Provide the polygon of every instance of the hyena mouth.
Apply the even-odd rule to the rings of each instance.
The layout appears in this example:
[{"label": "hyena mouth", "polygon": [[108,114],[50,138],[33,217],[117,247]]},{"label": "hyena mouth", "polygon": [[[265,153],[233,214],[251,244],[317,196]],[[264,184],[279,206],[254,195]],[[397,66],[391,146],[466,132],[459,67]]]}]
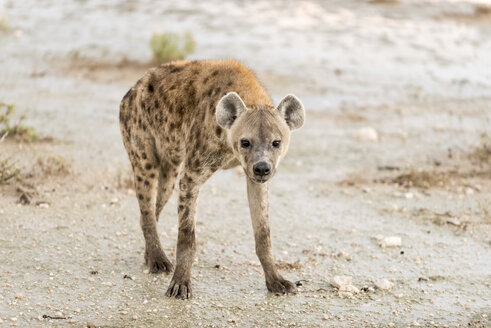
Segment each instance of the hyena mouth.
[{"label": "hyena mouth", "polygon": [[255,181],[256,183],[260,183],[261,184],[267,182],[269,179],[269,177],[264,176],[262,177],[256,177],[252,180]]}]

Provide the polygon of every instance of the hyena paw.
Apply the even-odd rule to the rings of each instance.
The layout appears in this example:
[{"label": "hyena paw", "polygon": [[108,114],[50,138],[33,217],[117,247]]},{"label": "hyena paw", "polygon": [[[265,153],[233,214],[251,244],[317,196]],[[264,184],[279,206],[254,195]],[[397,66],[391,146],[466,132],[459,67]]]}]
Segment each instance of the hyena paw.
[{"label": "hyena paw", "polygon": [[192,289],[190,280],[184,281],[175,280],[174,276],[170,283],[168,289],[166,293],[166,296],[170,297],[174,297],[178,299],[190,299],[192,296]]},{"label": "hyena paw", "polygon": [[150,251],[145,250],[145,262],[148,267],[150,272],[155,274],[164,272],[169,273],[173,271],[173,265],[161,249]]},{"label": "hyena paw", "polygon": [[272,292],[276,294],[296,294],[297,292],[296,285],[291,282],[285,279],[283,279],[280,275],[280,277],[269,279],[266,280],[267,289],[271,292]]}]

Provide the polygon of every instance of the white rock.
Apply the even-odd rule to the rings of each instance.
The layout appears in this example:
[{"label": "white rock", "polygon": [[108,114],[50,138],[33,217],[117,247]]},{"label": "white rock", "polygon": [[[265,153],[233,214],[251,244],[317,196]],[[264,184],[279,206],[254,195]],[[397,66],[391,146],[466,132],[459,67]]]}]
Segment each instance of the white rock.
[{"label": "white rock", "polygon": [[332,281],[331,284],[333,287],[338,288],[338,296],[351,298],[354,294],[358,294],[360,292],[358,288],[356,286],[352,285],[352,277],[348,276],[335,276]]},{"label": "white rock", "polygon": [[49,203],[43,202],[39,203],[37,206],[40,208],[49,208]]},{"label": "white rock", "polygon": [[391,236],[389,237],[384,237],[381,239],[379,239],[379,246],[383,248],[388,247],[400,247],[402,243],[401,237],[395,236]]},{"label": "white rock", "polygon": [[348,285],[344,285],[340,286],[339,291],[342,292],[348,292],[354,294],[358,294],[360,292],[358,288],[355,286],[350,284]]},{"label": "white rock", "polygon": [[386,279],[379,279],[374,282],[376,288],[383,290],[387,290],[393,288],[394,286],[394,284],[388,280]]},{"label": "white rock", "polygon": [[350,285],[352,284],[352,277],[348,276],[334,276],[331,283],[332,286],[337,288],[341,288],[341,286]]},{"label": "white rock", "polygon": [[374,128],[370,127],[362,127],[364,128],[360,128],[355,134],[356,139],[360,140],[361,141],[378,141],[378,134],[376,130]]}]

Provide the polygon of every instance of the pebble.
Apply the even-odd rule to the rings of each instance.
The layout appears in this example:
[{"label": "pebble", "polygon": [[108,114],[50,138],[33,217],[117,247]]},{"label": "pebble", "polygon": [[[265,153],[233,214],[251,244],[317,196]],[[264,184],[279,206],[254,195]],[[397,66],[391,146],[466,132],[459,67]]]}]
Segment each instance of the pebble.
[{"label": "pebble", "polygon": [[352,294],[357,294],[360,292],[358,288],[356,286],[352,285],[352,277],[348,276],[335,276],[332,280],[331,285],[336,288],[338,288],[338,296],[343,297],[351,297],[354,295]]},{"label": "pebble", "polygon": [[20,293],[17,293],[15,296],[16,299],[22,299],[23,297],[24,296]]},{"label": "pebble", "polygon": [[341,286],[350,285],[352,284],[352,277],[348,276],[334,276],[331,283],[332,286],[337,288],[341,288]]},{"label": "pebble", "polygon": [[402,243],[401,237],[395,236],[386,237],[380,236],[376,236],[378,237],[375,237],[378,241],[380,247],[384,248],[389,247],[400,247]]},{"label": "pebble", "polygon": [[393,288],[394,286],[394,284],[388,280],[386,279],[379,279],[374,282],[376,288],[383,290],[387,290]]},{"label": "pebble", "polygon": [[374,128],[370,127],[362,127],[364,128],[360,128],[355,134],[356,139],[360,140],[361,141],[378,141],[378,133]]},{"label": "pebble", "polygon": [[48,203],[42,202],[37,205],[39,208],[45,208],[45,209],[50,207]]}]

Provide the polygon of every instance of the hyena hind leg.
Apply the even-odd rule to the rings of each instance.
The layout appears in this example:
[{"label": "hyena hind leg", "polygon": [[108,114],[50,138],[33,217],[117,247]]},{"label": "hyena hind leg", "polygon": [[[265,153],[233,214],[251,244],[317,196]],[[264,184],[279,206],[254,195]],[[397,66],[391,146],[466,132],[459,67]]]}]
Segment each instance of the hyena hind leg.
[{"label": "hyena hind leg", "polygon": [[130,159],[132,163],[135,179],[135,188],[141,214],[140,219],[140,223],[145,241],[145,262],[151,273],[157,273],[164,272],[169,273],[173,270],[173,266],[163,251],[157,231],[157,224],[156,213],[159,173],[158,161],[152,155],[151,149],[146,149],[136,156],[131,156]]}]

